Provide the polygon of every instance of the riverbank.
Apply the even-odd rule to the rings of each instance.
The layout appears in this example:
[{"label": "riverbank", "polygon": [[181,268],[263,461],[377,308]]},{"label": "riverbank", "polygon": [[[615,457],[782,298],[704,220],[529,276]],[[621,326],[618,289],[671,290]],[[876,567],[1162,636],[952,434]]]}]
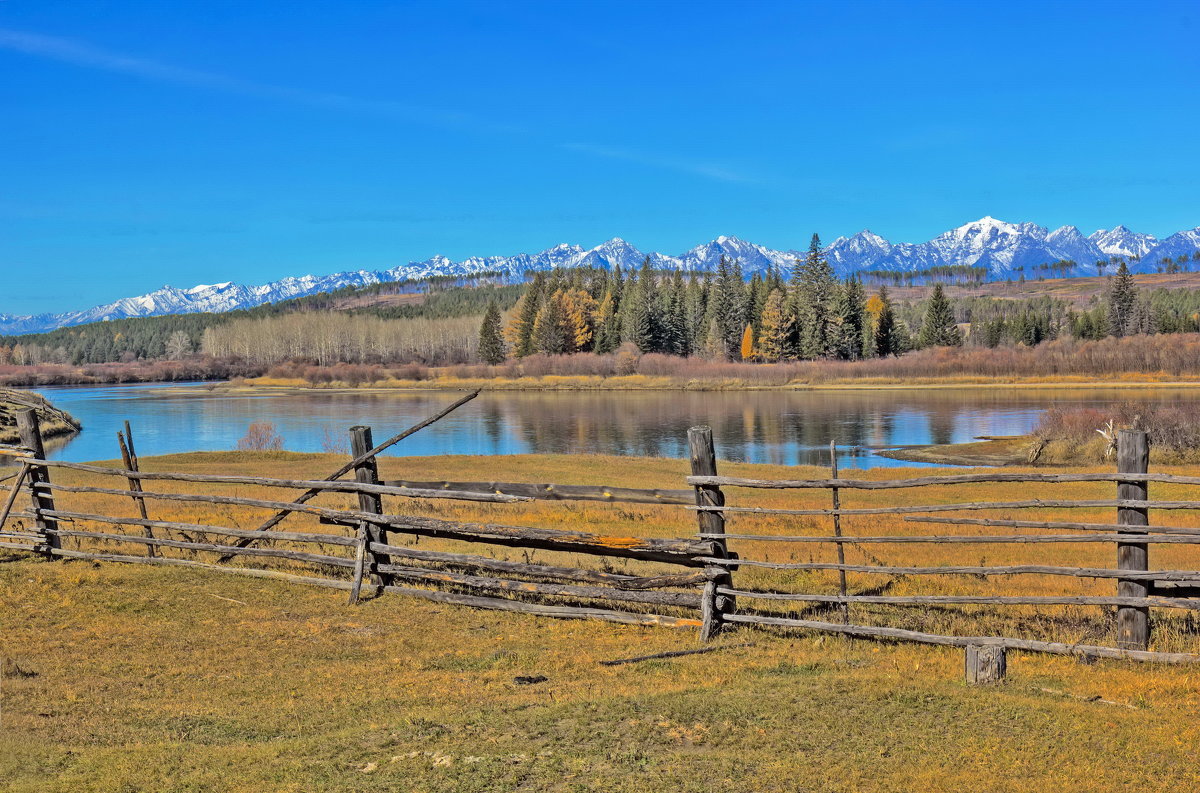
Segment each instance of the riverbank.
[{"label": "riverbank", "polygon": [[241,378],[195,387],[212,391],[252,393],[257,392],[325,392],[466,391],[761,391],[913,390],[940,389],[1181,389],[1200,388],[1200,378],[1184,379],[1146,373],[1138,373],[1114,377],[959,377],[830,379],[817,382],[791,382],[780,384],[763,384],[733,378],[707,379],[639,375],[591,376],[548,375],[537,377],[503,378],[464,378],[445,376],[419,380],[390,379],[358,384],[336,381],[316,383],[294,378]]},{"label": "riverbank", "polygon": [[19,434],[16,425],[16,413],[21,409],[34,408],[37,413],[43,438],[53,438],[73,435],[81,430],[81,423],[68,413],[56,407],[39,394],[12,389],[0,388],[0,443],[13,444],[19,441]]}]

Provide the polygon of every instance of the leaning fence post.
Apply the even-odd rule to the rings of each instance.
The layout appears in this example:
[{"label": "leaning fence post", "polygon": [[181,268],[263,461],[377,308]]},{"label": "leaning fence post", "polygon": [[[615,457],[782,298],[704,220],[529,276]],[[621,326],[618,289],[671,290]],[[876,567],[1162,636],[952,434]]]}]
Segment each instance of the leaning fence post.
[{"label": "leaning fence post", "polygon": [[[731,570],[721,566],[712,566],[705,569],[709,580],[705,587],[702,599],[702,616],[701,639],[708,640],[714,637],[722,628],[724,614],[734,611],[735,602],[732,596],[718,594],[717,587],[732,587]],[[689,428],[688,438],[692,476],[717,476],[716,458],[711,428],[706,425]],[[725,515],[719,511],[700,510],[697,514],[700,533],[705,535],[725,533]],[[720,487],[715,485],[695,485],[697,507],[724,506],[725,500]],[[729,558],[726,539],[709,537],[717,557]]]},{"label": "leaning fence post", "polygon": [[[117,437],[123,464],[128,472],[139,473],[139,465],[129,422],[125,421],[125,433],[117,431]],[[143,490],[140,477],[130,476],[127,480],[130,491],[134,493],[132,498],[143,521],[148,521],[148,513],[145,498],[139,495]],[[147,522],[143,524],[143,533],[146,538],[155,539],[152,529]],[[146,549],[147,556],[152,558],[156,556],[155,545],[147,542]]]},{"label": "leaning fence post", "polygon": [[[379,563],[390,563],[390,557],[376,553],[370,549],[370,543],[387,543],[387,533],[382,524],[366,521],[362,521],[359,534],[363,535],[364,563],[373,583],[378,587],[390,583],[391,576],[378,572]],[[366,454],[373,448],[372,431],[369,426],[355,426],[350,429],[351,435],[352,456],[356,459]],[[370,457],[357,464],[354,469],[356,482],[369,484],[379,484],[376,457]],[[358,493],[359,511],[383,514],[382,497],[375,493]]]},{"label": "leaning fence post", "polygon": [[[54,551],[61,547],[60,537],[57,533],[58,526],[55,520],[44,516],[43,510],[54,511],[53,494],[48,490],[37,485],[49,483],[48,469],[44,465],[30,464],[27,478],[31,489],[31,504],[37,530],[42,535],[47,558],[54,558]],[[40,424],[35,410],[30,408],[17,411],[16,418],[21,444],[31,452],[35,460],[46,459],[40,431]]]},{"label": "leaning fence post", "polygon": [[[1124,649],[1147,650],[1149,643],[1149,609],[1143,606],[1119,606],[1117,614],[1117,646]],[[1148,473],[1149,442],[1147,433],[1140,430],[1121,430],[1118,435],[1117,450],[1117,473]],[[1119,570],[1148,571],[1148,545],[1144,543],[1117,543],[1117,566]],[[1117,521],[1121,526],[1144,527],[1149,525],[1148,509],[1144,507],[1118,507]],[[1141,480],[1134,482],[1117,482],[1117,499],[1122,500],[1148,501],[1148,481]],[[1147,598],[1149,591],[1149,580],[1117,579],[1117,597]],[[1128,534],[1146,534],[1145,530],[1129,529]]]}]

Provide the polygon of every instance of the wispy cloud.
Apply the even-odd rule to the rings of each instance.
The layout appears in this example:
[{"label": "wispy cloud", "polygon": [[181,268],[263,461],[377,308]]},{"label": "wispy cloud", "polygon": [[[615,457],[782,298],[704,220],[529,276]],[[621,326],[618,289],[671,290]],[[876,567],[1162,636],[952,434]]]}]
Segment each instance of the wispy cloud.
[{"label": "wispy cloud", "polygon": [[715,163],[702,162],[635,151],[623,148],[592,144],[569,143],[561,145],[561,148],[598,157],[635,163],[656,168],[676,171],[723,182],[748,184],[757,182],[758,180]]},{"label": "wispy cloud", "polygon": [[[88,68],[124,74],[142,79],[234,94],[271,99],[316,107],[392,116],[442,126],[479,128],[480,120],[469,115],[389,100],[366,99],[335,93],[310,91],[248,80],[212,72],[181,67],[113,52],[68,39],[0,28],[0,48]],[[499,125],[485,124],[492,131],[511,131]]]},{"label": "wispy cloud", "polygon": [[[337,93],[313,91],[259,82],[213,72],[177,66],[114,52],[73,40],[4,28],[0,28],[0,49],[12,51],[87,68],[128,75],[140,79],[244,96],[255,97],[333,110],[387,116],[444,128],[465,129],[488,135],[507,135],[529,138],[529,132],[517,126],[502,124],[468,114],[395,101],[356,97]],[[759,181],[718,164],[641,152],[623,148],[587,143],[557,144],[559,148],[588,156],[633,163],[652,168],[687,174],[721,182],[751,184]]]}]

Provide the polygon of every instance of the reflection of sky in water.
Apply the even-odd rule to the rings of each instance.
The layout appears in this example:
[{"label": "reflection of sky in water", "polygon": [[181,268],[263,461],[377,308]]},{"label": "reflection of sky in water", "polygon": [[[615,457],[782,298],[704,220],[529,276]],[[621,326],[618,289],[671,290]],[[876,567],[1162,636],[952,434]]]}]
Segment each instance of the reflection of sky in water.
[{"label": "reflection of sky in water", "polygon": [[[439,423],[392,448],[393,453],[408,456],[443,454],[598,453],[686,458],[686,428],[698,424],[712,425],[722,459],[785,464],[828,464],[828,441],[837,440],[842,467],[910,465],[876,455],[881,448],[911,445],[967,442],[979,436],[1023,434],[1033,428],[1042,410],[1053,404],[1103,404],[1127,399],[1121,392],[987,389],[894,391],[730,392],[589,392],[567,393],[501,392],[483,395]],[[348,426],[371,424],[379,441],[424,418],[459,397],[451,392],[364,393],[226,394],[192,386],[45,387],[42,393],[84,422],[82,434],[52,450],[51,457],[80,461],[116,458],[115,435],[125,418],[132,422],[139,453],[146,456],[175,452],[232,449],[252,421],[272,421],[291,451],[324,451],[329,444],[345,452]],[[1172,401],[1192,398],[1179,392],[1139,392],[1139,400]]]}]

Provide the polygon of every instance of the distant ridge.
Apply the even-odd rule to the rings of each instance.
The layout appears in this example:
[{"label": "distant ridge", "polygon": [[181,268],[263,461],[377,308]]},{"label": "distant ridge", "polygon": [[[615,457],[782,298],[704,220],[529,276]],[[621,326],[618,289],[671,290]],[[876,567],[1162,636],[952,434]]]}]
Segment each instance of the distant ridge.
[{"label": "distant ridge", "polygon": [[[309,275],[286,278],[256,287],[227,282],[181,289],[169,286],[141,295],[78,311],[28,316],[0,314],[0,334],[23,334],[112,319],[201,312],[224,312],[342,288],[437,276],[472,275],[494,271],[521,278],[525,272],[579,266],[634,268],[649,254],[654,268],[705,271],[714,269],[722,255],[739,260],[747,276],[773,265],[788,271],[802,252],[774,250],[734,237],[722,236],[675,256],[643,251],[617,237],[590,249],[564,243],[535,254],[473,257],[456,262],[442,255],[380,271],[355,270],[321,276]],[[1152,272],[1163,257],[1189,256],[1200,249],[1200,227],[1178,232],[1161,241],[1121,225],[1084,236],[1074,225],[1051,230],[1032,223],[1008,223],[989,216],[950,230],[922,244],[893,243],[867,230],[832,241],[825,253],[839,276],[874,270],[913,272],[941,266],[985,267],[991,279],[1005,279],[1016,270],[1054,262],[1068,259],[1077,265],[1055,275],[1095,275],[1095,261],[1115,257],[1142,257],[1129,263],[1133,272]]]}]

